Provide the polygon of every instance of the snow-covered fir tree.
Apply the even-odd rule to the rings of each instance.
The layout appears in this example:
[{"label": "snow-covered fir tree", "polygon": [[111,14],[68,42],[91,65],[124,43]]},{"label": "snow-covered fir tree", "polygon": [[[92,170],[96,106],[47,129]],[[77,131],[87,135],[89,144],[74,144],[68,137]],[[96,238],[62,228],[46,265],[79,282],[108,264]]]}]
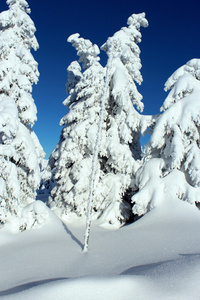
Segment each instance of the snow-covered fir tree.
[{"label": "snow-covered fir tree", "polygon": [[[5,201],[4,195],[6,195],[6,209],[11,212],[15,211],[19,217],[23,207],[35,200],[36,195],[36,191],[40,183],[40,165],[44,156],[44,151],[31,127],[35,124],[37,110],[32,97],[32,87],[33,83],[37,83],[39,74],[38,69],[38,65],[31,53],[31,49],[37,50],[38,44],[34,34],[36,30],[34,24],[29,15],[30,11],[28,4],[25,0],[7,0],[9,9],[0,14],[0,81],[1,113],[5,116],[6,100],[10,105],[10,116],[1,120],[2,127],[1,136],[2,137],[0,145],[2,149],[12,149],[12,152],[1,151],[1,160],[9,166],[1,169],[1,181],[4,181],[4,187],[5,187],[1,194],[1,207]],[[5,139],[6,128],[12,132],[12,138]],[[11,131],[10,120],[11,116],[15,121]],[[6,214],[2,218],[1,222],[5,222],[6,217],[10,214]],[[8,175],[9,167],[13,171]],[[12,181],[12,185],[8,185],[8,181]],[[15,117],[12,116],[15,112]]]},{"label": "snow-covered fir tree", "polygon": [[[140,84],[142,82],[140,56],[140,50],[137,44],[141,41],[140,26],[147,27],[148,23],[144,14],[132,15],[128,20],[128,28],[123,28],[105,43],[101,48],[108,53],[108,62],[105,70],[99,63],[99,49],[88,40],[80,39],[78,34],[72,35],[69,40],[77,50],[84,72],[81,74],[81,67],[78,62],[73,62],[68,69],[68,81],[67,90],[69,97],[63,102],[71,110],[61,121],[61,125],[64,125],[59,143],[53,152],[50,160],[50,164],[53,171],[53,178],[54,186],[51,192],[50,206],[58,211],[63,216],[72,213],[82,216],[86,214],[89,189],[91,181],[92,163],[99,130],[99,115],[103,116],[103,121],[101,127],[101,140],[99,145],[97,161],[95,167],[95,179],[92,203],[93,209],[93,218],[98,218],[103,214],[102,218],[111,224],[119,226],[129,218],[131,209],[127,201],[130,191],[136,189],[134,177],[139,165],[141,150],[139,142],[140,132],[145,130],[147,125],[144,120],[135,109],[134,104],[141,112],[143,108],[142,97],[137,90],[134,81]],[[105,95],[104,111],[102,115],[102,99]],[[109,88],[104,92],[106,81]]]},{"label": "snow-covered fir tree", "polygon": [[7,97],[0,97],[0,160],[0,224],[4,224],[6,222],[6,218],[10,215],[17,215],[18,209],[18,200],[20,196],[20,191],[17,173],[17,165],[13,162],[16,157],[16,152],[12,142],[16,134],[19,124],[18,113],[15,102],[11,98]]},{"label": "snow-covered fir tree", "polygon": [[141,153],[140,138],[140,134],[145,132],[149,121],[140,115],[134,106],[141,112],[143,111],[142,95],[138,91],[135,82],[141,84],[142,82],[140,54],[140,50],[138,45],[141,41],[141,36],[140,27],[148,27],[148,22],[145,17],[145,13],[134,14],[129,17],[127,21],[128,27],[124,27],[107,40],[107,42],[100,48],[108,54],[108,61],[107,68],[109,68],[109,88],[106,106],[107,114],[106,127],[107,125],[106,153],[105,157],[104,170],[112,176],[111,184],[114,194],[110,193],[110,205],[104,213],[104,217],[111,223],[115,223],[116,219],[122,223],[129,218],[130,214],[125,208],[130,209],[129,205],[127,206],[126,200],[130,201],[130,196],[137,188],[135,180],[135,175],[140,163]]},{"label": "snow-covered fir tree", "polygon": [[[61,119],[60,126],[64,125],[59,143],[53,152],[50,158],[50,164],[53,174],[54,187],[51,192],[51,207],[59,207],[62,215],[69,215],[74,212],[79,216],[84,216],[86,212],[92,166],[92,161],[98,128],[99,113],[101,96],[104,83],[104,68],[98,63],[99,59],[98,55],[100,51],[97,45],[93,45],[90,41],[79,37],[79,33],[69,37],[68,41],[71,42],[76,49],[85,72],[81,73],[81,67],[77,61],[72,62],[68,68],[68,77],[67,90],[69,97],[63,102],[70,110],[66,116]],[[101,204],[99,200],[100,194],[99,198],[94,200],[94,209],[99,217]],[[100,173],[100,165],[98,167]]]},{"label": "snow-covered fir tree", "polygon": [[167,81],[165,85],[166,92],[171,89],[160,110],[164,112],[158,118],[149,143],[147,146],[147,155],[144,166],[139,170],[137,178],[139,187],[139,192],[131,199],[135,204],[133,208],[134,213],[142,215],[152,208],[159,204],[162,200],[179,199],[187,201],[193,204],[200,202],[200,109],[200,59],[192,59],[176,71],[172,75]]},{"label": "snow-covered fir tree", "polygon": [[29,15],[30,11],[28,4],[25,0],[7,0],[7,4],[9,5],[9,10],[2,12],[0,16],[0,26],[1,34],[0,38],[1,66],[0,71],[1,69],[0,93],[10,97],[15,100],[17,105],[20,119],[23,124],[32,126],[35,123],[37,110],[32,97],[32,87],[33,83],[37,83],[39,75],[38,69],[38,65],[31,53],[31,49],[37,50],[39,46],[34,34],[36,30],[34,24]]}]

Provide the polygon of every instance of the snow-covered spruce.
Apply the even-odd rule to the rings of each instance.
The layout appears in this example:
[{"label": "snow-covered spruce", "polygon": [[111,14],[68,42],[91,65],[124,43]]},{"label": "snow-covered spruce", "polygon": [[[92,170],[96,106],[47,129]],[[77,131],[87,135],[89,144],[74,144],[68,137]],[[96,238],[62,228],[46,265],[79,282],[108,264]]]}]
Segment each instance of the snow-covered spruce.
[{"label": "snow-covered spruce", "polygon": [[165,85],[165,91],[171,89],[160,110],[164,112],[157,120],[154,130],[147,148],[147,155],[144,166],[140,170],[137,176],[139,191],[132,199],[135,204],[133,208],[134,213],[142,215],[160,203],[162,199],[176,198],[187,201],[193,204],[200,201],[200,135],[199,137],[200,129],[200,59],[192,59],[183,66],[178,69],[167,81]]},{"label": "snow-covered spruce", "polygon": [[[10,10],[5,11],[0,14],[0,88],[1,136],[0,144],[1,150],[0,158],[2,167],[0,176],[2,189],[0,193],[1,201],[1,222],[4,223],[11,218],[16,216],[21,217],[24,207],[35,200],[36,195],[36,191],[40,183],[40,166],[44,156],[44,152],[36,136],[31,127],[36,120],[36,114],[37,110],[31,95],[33,83],[37,83],[39,74],[36,63],[31,53],[31,48],[36,50],[39,46],[34,35],[35,27],[32,21],[28,15],[30,11],[28,4],[25,0],[6,0]],[[29,221],[24,219],[24,224],[18,225],[24,228],[29,227]]]},{"label": "snow-covered spruce", "polygon": [[[98,61],[99,48],[88,40],[80,38],[78,34],[74,34],[68,39],[76,49],[85,69],[82,75],[80,64],[76,61],[71,63],[68,69],[68,79],[67,90],[69,97],[63,102],[70,110],[68,114],[61,119],[60,125],[64,125],[59,143],[53,152],[50,158],[50,164],[52,169],[53,175],[52,179],[55,186],[50,193],[53,200],[52,204],[61,209],[61,215],[69,215],[74,212],[79,216],[84,216],[86,213],[89,191],[93,154],[97,136],[101,96],[104,83],[104,70]],[[101,210],[101,202],[103,202],[102,190],[99,194],[99,198],[94,197],[93,202],[93,207],[98,218]],[[96,190],[97,193],[105,188],[100,181]],[[98,164],[98,177],[104,175],[101,171],[99,161]]]},{"label": "snow-covered spruce", "polygon": [[[128,28],[123,28],[107,41],[102,48],[108,55],[108,63],[105,69],[99,64],[99,48],[88,40],[79,37],[79,33],[72,35],[68,40],[76,49],[84,70],[81,74],[81,67],[77,61],[72,63],[68,69],[68,80],[67,91],[70,95],[63,103],[71,110],[61,121],[61,125],[64,125],[59,143],[53,152],[49,162],[53,172],[53,188],[51,192],[50,206],[58,211],[61,216],[75,214],[79,216],[84,216],[87,210],[89,189],[92,179],[92,163],[98,136],[99,126],[101,126],[101,138],[98,147],[98,154],[93,174],[95,178],[92,198],[93,218],[102,217],[105,221],[116,226],[121,226],[130,215],[130,207],[127,201],[130,190],[135,190],[135,173],[138,168],[141,151],[139,142],[140,136],[140,131],[146,129],[146,124],[134,107],[135,104],[142,112],[143,105],[141,101],[142,97],[139,93],[134,82],[141,83],[142,79],[140,72],[141,65],[139,56],[140,52],[138,44],[141,40],[140,26],[146,27],[148,23],[144,14],[132,15],[128,20]],[[105,99],[102,115],[102,99],[105,93]],[[103,116],[102,124],[99,120],[100,115]],[[107,82],[108,89],[104,91]]]},{"label": "snow-covered spruce", "polygon": [[140,54],[140,50],[138,45],[141,41],[141,36],[140,27],[148,27],[148,22],[145,17],[145,13],[134,14],[129,17],[127,21],[128,27],[124,27],[107,40],[105,44],[100,48],[107,52],[110,70],[109,72],[109,88],[106,106],[107,114],[107,121],[106,162],[104,168],[112,177],[113,182],[112,186],[114,193],[110,198],[111,204],[104,213],[103,217],[108,222],[115,223],[117,219],[122,224],[130,217],[130,207],[125,200],[130,200],[130,196],[137,188],[135,179],[135,175],[140,164],[141,153],[140,138],[140,134],[145,132],[149,124],[149,120],[142,117],[135,108],[134,105],[141,113],[143,110],[142,96],[138,91],[135,82],[141,84],[142,82]]},{"label": "snow-covered spruce", "polygon": [[18,179],[17,174],[17,168],[13,161],[16,159],[16,152],[14,146],[12,145],[12,141],[15,136],[19,126],[18,113],[15,103],[11,98],[7,97],[0,97],[0,224],[4,224],[9,216],[14,214],[17,215],[18,207],[18,200],[20,195],[20,191]]},{"label": "snow-covered spruce", "polygon": [[0,61],[0,93],[9,96],[14,99],[17,105],[20,119],[24,125],[32,125],[35,123],[37,110],[31,93],[33,83],[37,83],[39,75],[37,62],[34,59],[31,53],[31,49],[37,50],[39,46],[34,34],[36,30],[34,24],[29,15],[30,11],[28,4],[25,0],[7,0],[7,4],[9,5],[9,10],[5,11],[0,14],[0,54],[1,52]]}]

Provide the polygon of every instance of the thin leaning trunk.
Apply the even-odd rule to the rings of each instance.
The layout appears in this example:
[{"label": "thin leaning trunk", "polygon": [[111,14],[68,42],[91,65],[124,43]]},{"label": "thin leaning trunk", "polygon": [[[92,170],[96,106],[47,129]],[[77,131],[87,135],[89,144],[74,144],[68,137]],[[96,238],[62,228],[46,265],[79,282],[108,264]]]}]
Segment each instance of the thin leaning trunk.
[{"label": "thin leaning trunk", "polygon": [[112,61],[111,57],[110,57],[108,62],[106,74],[106,78],[102,95],[101,100],[100,108],[99,123],[98,128],[97,137],[94,149],[94,153],[92,163],[92,170],[89,189],[88,206],[87,208],[86,225],[83,251],[86,252],[88,251],[89,241],[91,226],[92,216],[93,200],[94,188],[96,177],[96,170],[97,162],[99,151],[101,139],[102,127],[104,118],[105,108],[105,104],[107,93],[107,92],[109,85],[109,81],[111,65],[111,61]]}]

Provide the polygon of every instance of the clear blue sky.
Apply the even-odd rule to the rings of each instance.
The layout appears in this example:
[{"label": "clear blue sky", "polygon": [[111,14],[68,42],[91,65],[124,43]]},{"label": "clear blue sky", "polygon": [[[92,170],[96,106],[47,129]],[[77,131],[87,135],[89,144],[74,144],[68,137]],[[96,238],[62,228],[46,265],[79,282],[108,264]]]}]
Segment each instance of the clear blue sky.
[{"label": "clear blue sky", "polygon": [[[77,59],[76,52],[74,48],[67,42],[67,37],[72,34],[78,32],[82,37],[87,38],[100,47],[106,40],[122,27],[126,25],[127,18],[133,13],[138,13],[145,12],[149,23],[149,28],[142,28],[142,42],[140,43],[142,68],[141,72],[144,80],[142,85],[138,89],[143,96],[143,100],[145,107],[144,114],[155,114],[159,112],[159,109],[167,95],[163,90],[164,84],[170,75],[179,67],[192,58],[200,58],[200,0],[194,0],[187,1],[183,0],[170,0],[166,1],[156,0],[103,0],[99,1],[51,0],[27,0],[31,9],[31,17],[35,24],[37,30],[36,34],[40,47],[36,52],[33,52],[35,59],[39,64],[40,78],[39,83],[33,87],[33,95],[38,111],[38,120],[33,128],[37,135],[48,157],[58,142],[61,131],[59,124],[60,119],[67,113],[67,108],[61,104],[67,96],[65,86],[67,79],[67,73],[66,68],[72,61]],[[6,0],[0,0],[0,11],[7,10]],[[103,52],[102,59],[102,63],[105,64],[106,55]]]}]

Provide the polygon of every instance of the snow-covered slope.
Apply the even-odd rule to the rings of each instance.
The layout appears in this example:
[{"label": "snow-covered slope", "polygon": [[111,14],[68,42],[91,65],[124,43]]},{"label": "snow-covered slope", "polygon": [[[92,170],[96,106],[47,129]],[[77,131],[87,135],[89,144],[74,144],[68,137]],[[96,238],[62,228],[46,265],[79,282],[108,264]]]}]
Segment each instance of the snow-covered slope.
[{"label": "snow-covered slope", "polygon": [[0,235],[0,299],[11,299],[30,300],[34,299],[50,300],[79,299],[83,300],[108,299],[118,300],[125,299],[187,299],[196,300],[200,299],[200,288],[199,284],[200,272],[200,212],[196,207],[181,201],[170,202],[166,205],[165,203],[148,213],[142,218],[133,224],[125,226],[120,229],[109,231],[96,224],[92,227],[89,252],[84,254],[82,250],[84,235],[84,227],[71,225],[64,226],[51,211],[49,220],[43,228],[28,231],[14,235],[1,230]]}]

